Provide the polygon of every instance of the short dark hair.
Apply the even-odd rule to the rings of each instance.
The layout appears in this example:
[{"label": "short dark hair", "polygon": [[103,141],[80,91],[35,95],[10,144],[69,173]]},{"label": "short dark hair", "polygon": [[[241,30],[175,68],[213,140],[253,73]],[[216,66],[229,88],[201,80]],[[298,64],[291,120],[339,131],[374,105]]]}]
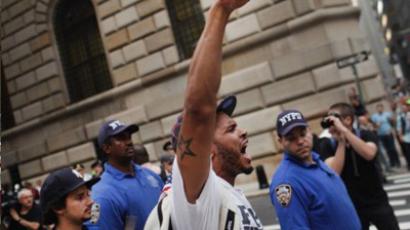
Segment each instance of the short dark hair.
[{"label": "short dark hair", "polygon": [[136,144],[138,145],[134,145],[135,152],[134,155],[134,161],[135,163],[140,165],[145,163],[149,162],[149,156],[147,151],[144,145],[142,145]]},{"label": "short dark hair", "polygon": [[353,119],[355,114],[354,109],[350,104],[343,102],[339,102],[341,103],[336,103],[330,106],[330,109],[336,109],[340,111],[340,115],[343,117],[351,117]]},{"label": "short dark hair", "polygon": [[92,169],[98,166],[98,165],[102,166],[102,164],[100,160],[97,160],[91,164],[91,167]]},{"label": "short dark hair", "polygon": [[50,203],[43,214],[42,219],[43,224],[46,225],[54,224],[58,224],[58,218],[56,213],[55,210],[60,210],[65,208],[66,206],[66,202],[67,195],[55,201]]}]

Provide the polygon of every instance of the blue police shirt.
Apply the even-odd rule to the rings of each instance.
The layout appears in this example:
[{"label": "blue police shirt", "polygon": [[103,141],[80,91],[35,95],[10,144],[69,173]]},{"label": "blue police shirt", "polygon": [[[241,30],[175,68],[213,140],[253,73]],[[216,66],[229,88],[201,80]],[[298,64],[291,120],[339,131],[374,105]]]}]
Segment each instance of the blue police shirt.
[{"label": "blue police shirt", "polygon": [[92,187],[92,198],[100,207],[100,215],[96,224],[87,223],[88,229],[95,230],[99,229],[104,230],[124,229],[127,225],[127,229],[131,229],[142,230],[151,211],[157,203],[163,186],[163,183],[159,176],[150,170],[134,164],[135,176],[121,172],[106,162],[104,172],[101,177],[100,181]]},{"label": "blue police shirt", "polygon": [[361,224],[341,178],[321,160],[318,154],[311,152],[315,164],[306,164],[300,161],[296,158],[286,153],[276,172],[273,176],[270,188],[270,194],[271,200],[276,210],[282,230],[296,230],[307,229],[322,230],[326,229],[339,230],[361,230]]},{"label": "blue police shirt", "polygon": [[375,123],[379,125],[379,127],[377,131],[378,135],[390,135],[392,130],[392,127],[390,123],[390,118],[392,117],[392,113],[390,112],[384,112],[382,113],[376,113],[371,116],[371,120]]}]

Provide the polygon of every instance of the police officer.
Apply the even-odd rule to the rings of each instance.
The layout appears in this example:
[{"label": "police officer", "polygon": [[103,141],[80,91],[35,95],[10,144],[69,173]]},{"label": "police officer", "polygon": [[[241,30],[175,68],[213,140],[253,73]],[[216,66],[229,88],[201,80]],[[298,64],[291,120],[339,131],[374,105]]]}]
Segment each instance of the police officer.
[{"label": "police officer", "polygon": [[[363,230],[368,230],[371,222],[380,230],[395,230],[399,229],[398,223],[394,214],[393,210],[388,201],[387,195],[383,188],[381,176],[377,168],[376,161],[377,151],[377,136],[370,131],[353,128],[354,114],[354,109],[348,103],[338,103],[330,106],[327,119],[331,121],[332,124],[329,130],[333,137],[340,141],[322,141],[320,149],[321,157],[330,167],[341,173],[341,176],[346,186],[360,219]],[[344,158],[335,157],[335,152],[341,152],[344,156]],[[342,144],[340,140],[344,140]],[[339,145],[343,145],[342,149]]]},{"label": "police officer", "polygon": [[284,157],[277,170],[273,176],[270,188],[270,194],[271,200],[276,210],[282,230],[307,229],[323,230],[324,229],[343,230],[347,229],[352,230],[357,230],[361,229],[360,222],[343,182],[340,177],[321,160],[318,154],[312,151],[312,134],[302,114],[296,110],[288,110],[281,113],[277,118],[277,130],[279,141],[282,145],[284,149]]}]

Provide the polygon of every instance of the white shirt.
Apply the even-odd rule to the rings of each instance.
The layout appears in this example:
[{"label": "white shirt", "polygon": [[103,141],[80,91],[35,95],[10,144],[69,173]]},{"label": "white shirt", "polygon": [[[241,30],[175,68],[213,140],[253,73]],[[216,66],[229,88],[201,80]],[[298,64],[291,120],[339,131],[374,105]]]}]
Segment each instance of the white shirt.
[{"label": "white shirt", "polygon": [[172,178],[172,203],[173,209],[171,213],[171,217],[173,229],[184,230],[189,230],[196,229],[201,230],[218,229],[220,213],[222,202],[221,193],[229,193],[232,200],[236,205],[241,215],[241,229],[264,229],[259,219],[248,201],[242,191],[231,186],[228,182],[217,176],[211,168],[208,178],[202,191],[199,197],[193,205],[187,201],[184,189],[182,177],[176,160],[174,163]]}]

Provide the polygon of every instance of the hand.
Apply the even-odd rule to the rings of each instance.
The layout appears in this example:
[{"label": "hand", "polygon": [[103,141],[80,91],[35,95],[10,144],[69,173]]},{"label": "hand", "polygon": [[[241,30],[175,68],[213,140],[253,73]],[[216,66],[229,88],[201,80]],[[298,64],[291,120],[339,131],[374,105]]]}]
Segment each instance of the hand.
[{"label": "hand", "polygon": [[10,216],[16,221],[17,221],[21,218],[20,217],[15,209],[11,209],[10,212]]},{"label": "hand", "polygon": [[402,134],[398,134],[398,135],[400,142],[404,142],[404,139]]},{"label": "hand", "polygon": [[236,9],[239,8],[247,3],[250,0],[217,0],[216,3],[217,4],[221,6],[225,9],[231,12]]},{"label": "hand", "polygon": [[332,121],[333,122],[333,126],[335,130],[340,134],[338,135],[342,135],[347,131],[349,130],[344,126],[339,118],[334,116],[329,116],[325,119]]}]

